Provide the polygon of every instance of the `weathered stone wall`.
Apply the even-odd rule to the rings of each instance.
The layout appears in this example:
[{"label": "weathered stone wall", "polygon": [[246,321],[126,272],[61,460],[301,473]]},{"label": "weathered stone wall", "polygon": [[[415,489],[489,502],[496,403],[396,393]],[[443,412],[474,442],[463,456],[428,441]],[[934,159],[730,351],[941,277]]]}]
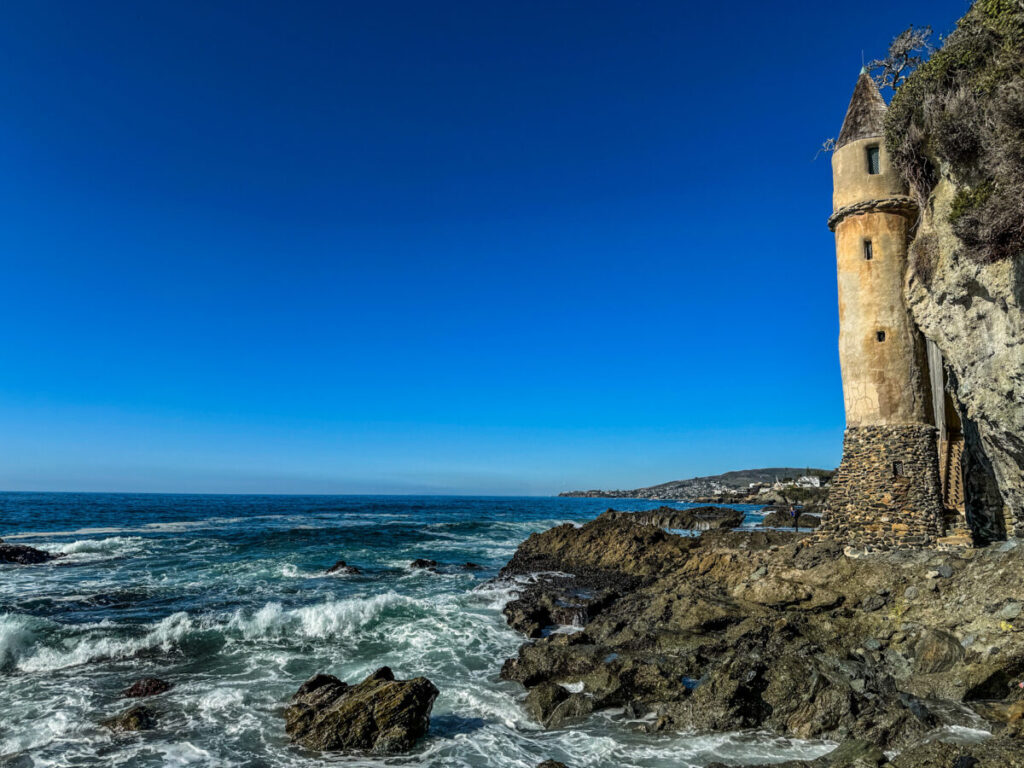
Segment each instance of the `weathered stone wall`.
[{"label": "weathered stone wall", "polygon": [[[928,423],[932,404],[926,384],[923,340],[912,321],[902,296],[910,221],[900,213],[873,212],[846,217],[836,227],[837,272],[840,325],[839,345],[847,426]],[[865,259],[865,244],[872,243],[872,259]]]},{"label": "weathered stone wall", "polygon": [[943,533],[936,431],[932,426],[911,424],[851,427],[845,433],[843,458],[830,490],[817,538],[841,541],[866,550],[929,546]]},{"label": "weathered stone wall", "polygon": [[[892,164],[889,154],[880,135],[853,141],[835,150],[832,155],[833,187],[833,211],[838,211],[848,206],[852,206],[867,200],[885,199],[907,195],[907,186],[897,170]],[[874,174],[868,173],[866,152],[869,147],[879,147],[879,172]]]}]

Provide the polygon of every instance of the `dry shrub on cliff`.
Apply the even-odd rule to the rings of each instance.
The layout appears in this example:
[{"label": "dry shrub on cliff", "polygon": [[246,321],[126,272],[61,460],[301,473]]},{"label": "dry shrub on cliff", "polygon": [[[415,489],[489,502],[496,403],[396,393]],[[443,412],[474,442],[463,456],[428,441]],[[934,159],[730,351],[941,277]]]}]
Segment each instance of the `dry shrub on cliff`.
[{"label": "dry shrub on cliff", "polygon": [[910,257],[912,264],[912,274],[917,275],[927,288],[931,286],[939,256],[939,250],[938,237],[932,232],[918,234],[911,243],[910,250]]},{"label": "dry shrub on cliff", "polygon": [[920,202],[924,205],[937,179],[934,159],[950,172],[958,188],[950,216],[952,229],[967,247],[968,257],[984,263],[1020,256],[1024,246],[1024,114],[1024,0],[977,0],[938,52],[918,68],[896,92],[886,118],[886,144],[892,158]]}]

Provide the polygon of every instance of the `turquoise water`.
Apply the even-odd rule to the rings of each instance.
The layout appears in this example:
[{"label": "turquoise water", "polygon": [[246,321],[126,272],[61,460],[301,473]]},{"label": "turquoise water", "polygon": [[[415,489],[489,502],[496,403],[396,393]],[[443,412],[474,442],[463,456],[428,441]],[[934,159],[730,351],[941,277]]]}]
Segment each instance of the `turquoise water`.
[{"label": "turquoise water", "polygon": [[[563,522],[583,523],[609,507],[608,499],[217,496],[66,494],[0,494],[0,538],[70,555],[45,566],[0,566],[0,758],[16,756],[19,766],[309,766],[327,760],[353,766],[534,766],[545,758],[561,759],[573,768],[699,766],[714,761],[777,760],[820,755],[824,747],[754,734],[715,735],[645,734],[618,713],[601,714],[575,729],[543,732],[520,709],[523,688],[497,679],[502,660],[514,653],[523,639],[507,628],[500,611],[516,585],[489,583],[524,537]],[[391,759],[323,756],[289,745],[283,730],[282,708],[302,680],[322,670],[353,682],[383,665],[390,665],[400,677],[427,675],[440,689],[428,736],[411,755]],[[171,692],[146,702],[159,713],[158,729],[138,734],[113,734],[97,724],[128,705],[116,694],[141,676],[158,676],[176,684]],[[324,571],[339,558],[361,568],[362,575],[327,576]],[[439,572],[408,569],[411,559],[437,559]],[[661,503],[616,500],[617,508],[646,509]],[[467,560],[483,567],[476,572],[461,569]]]}]

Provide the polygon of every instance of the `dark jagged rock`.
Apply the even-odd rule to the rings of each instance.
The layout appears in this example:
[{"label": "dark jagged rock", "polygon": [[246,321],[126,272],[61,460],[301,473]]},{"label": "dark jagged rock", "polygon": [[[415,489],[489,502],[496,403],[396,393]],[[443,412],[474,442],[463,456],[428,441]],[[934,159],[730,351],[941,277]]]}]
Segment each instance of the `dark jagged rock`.
[{"label": "dark jagged rock", "polygon": [[878,768],[888,763],[888,759],[882,750],[876,745],[869,741],[861,739],[855,739],[842,744],[826,756],[827,764],[832,768]]},{"label": "dark jagged rock", "polygon": [[109,729],[117,732],[150,730],[155,727],[157,720],[155,712],[146,706],[136,705],[100,723]]},{"label": "dark jagged rock", "polygon": [[664,570],[671,568],[693,544],[693,539],[668,534],[660,527],[639,523],[630,515],[609,511],[581,528],[567,524],[533,535],[520,546],[510,562],[500,572],[499,579],[527,575],[536,575],[533,582],[521,588],[519,596],[506,605],[504,612],[509,624],[530,637],[539,637],[552,625],[585,625],[622,594],[654,579]]},{"label": "dark jagged rock", "polygon": [[[787,511],[779,510],[769,512],[761,522],[761,526],[767,527],[784,528],[794,528],[794,523],[793,518]],[[811,514],[801,513],[797,518],[797,527],[801,529],[810,530],[818,527],[821,521],[820,517]]]},{"label": "dark jagged rock", "polygon": [[43,563],[65,556],[62,554],[54,554],[25,545],[6,544],[0,539],[0,562],[13,564],[26,565]]},{"label": "dark jagged rock", "polygon": [[300,686],[285,713],[286,731],[293,741],[313,750],[370,752],[376,754],[392,754],[406,751],[428,731],[430,711],[439,690],[423,676],[406,681],[396,680],[390,668],[382,667],[358,684],[351,686],[328,674],[317,674]]},{"label": "dark jagged rock", "polygon": [[[799,738],[862,739],[889,751],[909,747],[940,726],[977,724],[965,706],[982,699],[1005,699],[1024,672],[1024,623],[1003,618],[1003,607],[1019,599],[1019,584],[1024,581],[1024,547],[968,551],[961,558],[925,551],[845,557],[841,547],[787,531],[711,530],[696,538],[678,537],[628,516],[608,513],[581,527],[560,526],[525,540],[501,574],[521,578],[524,574],[541,571],[505,609],[510,624],[534,639],[503,665],[500,677],[525,685],[527,712],[550,728],[602,709],[620,706],[637,717],[648,716],[650,730],[679,729],[713,731],[760,728]],[[1010,731],[1010,719],[1024,723],[1024,709],[1014,716],[1009,698],[1000,706],[974,707],[996,727]],[[545,633],[552,624],[577,624],[574,634]],[[928,577],[950,562],[949,578]]]},{"label": "dark jagged rock", "polygon": [[893,768],[1024,768],[1024,744],[1018,740],[997,737],[975,744],[956,744],[937,741],[915,746],[902,752],[891,760]]},{"label": "dark jagged rock", "polygon": [[431,569],[436,568],[438,564],[435,560],[420,558],[411,562],[409,567],[415,569]]},{"label": "dark jagged rock", "polygon": [[466,562],[460,567],[464,570],[472,570],[470,571],[482,570],[482,566],[478,564],[471,562]]},{"label": "dark jagged rock", "polygon": [[121,697],[134,698],[148,697],[161,694],[173,689],[173,684],[169,682],[156,678],[149,677],[140,679],[128,688],[121,692]]},{"label": "dark jagged rock", "polygon": [[632,512],[607,511],[615,516],[626,516],[639,523],[658,526],[663,528],[696,530],[731,529],[742,525],[745,513],[728,507],[711,506],[683,509],[673,507],[663,506],[657,509]]},{"label": "dark jagged rock", "polygon": [[627,513],[608,511],[580,528],[568,523],[531,536],[522,544],[498,576],[505,577],[548,571],[571,572],[576,578],[595,583],[633,584],[653,579],[683,559],[696,540],[667,533],[659,527],[641,524]]},{"label": "dark jagged rock", "polygon": [[[843,743],[831,752],[814,760],[796,760],[768,765],[748,766],[748,768],[892,768],[884,752],[871,742],[863,739],[854,739]],[[724,764],[714,763],[707,768],[728,768]]]},{"label": "dark jagged rock", "polygon": [[591,698],[581,693],[571,693],[562,686],[550,683],[543,683],[530,690],[524,703],[524,708],[531,717],[549,728],[558,728],[582,720],[594,711],[594,704]]},{"label": "dark jagged rock", "polygon": [[328,574],[338,573],[355,575],[361,573],[361,570],[355,566],[349,565],[343,560],[339,560],[327,570]]},{"label": "dark jagged rock", "polygon": [[565,764],[561,762],[549,759],[542,762],[537,765],[536,768],[568,768]]}]

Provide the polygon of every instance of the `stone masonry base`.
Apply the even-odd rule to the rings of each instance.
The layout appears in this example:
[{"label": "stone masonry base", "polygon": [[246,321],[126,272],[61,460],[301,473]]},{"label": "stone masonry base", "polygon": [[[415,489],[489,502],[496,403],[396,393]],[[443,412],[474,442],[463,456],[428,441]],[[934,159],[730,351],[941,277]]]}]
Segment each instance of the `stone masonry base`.
[{"label": "stone masonry base", "polygon": [[942,510],[936,429],[926,425],[855,426],[846,430],[842,462],[832,483],[816,538],[838,541],[859,549],[893,549],[932,546],[942,534]]}]

